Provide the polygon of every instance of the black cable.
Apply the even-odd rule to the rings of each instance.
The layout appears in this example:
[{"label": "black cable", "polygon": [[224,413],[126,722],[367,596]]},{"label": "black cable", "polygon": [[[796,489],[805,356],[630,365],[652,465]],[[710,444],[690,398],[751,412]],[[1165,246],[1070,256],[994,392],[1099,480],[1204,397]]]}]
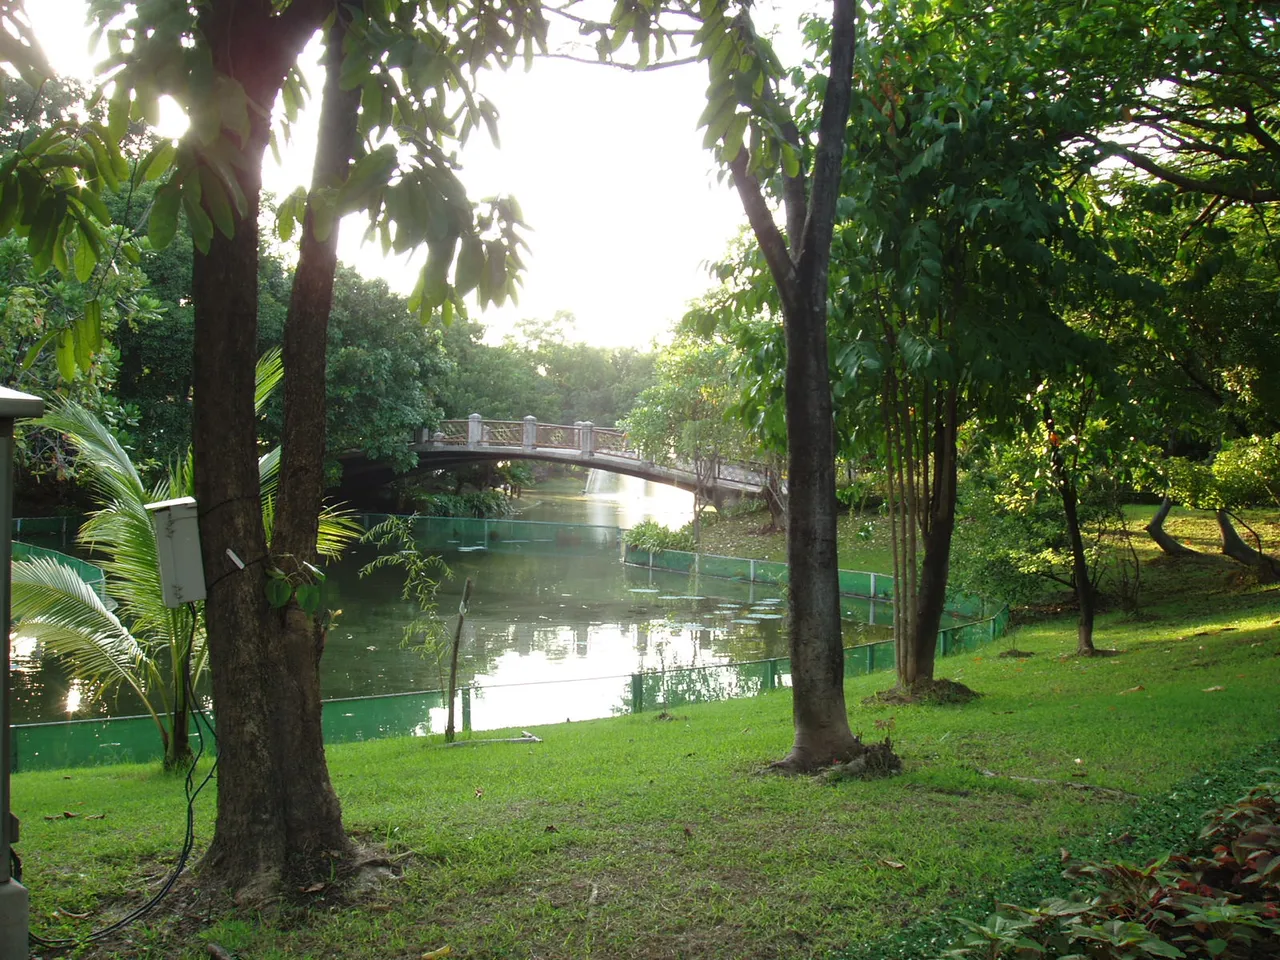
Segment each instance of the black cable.
[{"label": "black cable", "polygon": [[[205,737],[200,727],[200,720],[204,721],[216,751],[217,739],[214,728],[195,693],[190,676],[190,662],[198,618],[194,603],[188,603],[192,617],[186,656],[183,663],[183,683],[189,703],[197,718],[196,729],[199,747],[188,769],[185,780],[185,795],[187,800],[186,829],[183,846],[174,869],[154,896],[148,901],[119,920],[81,937],[49,939],[29,932],[29,940],[38,946],[57,948],[76,946],[106,937],[139,919],[156,907],[170,891],[185,869],[194,845],[195,835],[194,803],[199,794],[214,776],[218,763],[216,752],[214,762],[206,776],[193,791],[194,775],[204,751]],[[20,879],[21,864],[19,860],[15,879]]]}]

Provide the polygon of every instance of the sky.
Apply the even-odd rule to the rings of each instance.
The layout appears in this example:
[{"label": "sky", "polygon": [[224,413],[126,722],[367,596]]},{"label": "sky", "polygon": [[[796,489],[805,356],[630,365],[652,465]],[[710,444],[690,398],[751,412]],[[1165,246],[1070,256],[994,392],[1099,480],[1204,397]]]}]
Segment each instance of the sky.
[{"label": "sky", "polygon": [[[603,346],[645,346],[664,339],[689,302],[713,285],[705,266],[720,256],[746,223],[739,202],[727,183],[718,183],[711,154],[702,148],[697,120],[705,104],[706,65],[694,64],[637,75],[605,66],[540,59],[529,73],[520,68],[483,75],[480,89],[499,107],[501,148],[495,149],[484,134],[473,136],[461,155],[461,176],[473,199],[499,194],[515,195],[531,228],[525,235],[531,249],[519,303],[471,313],[487,327],[487,340],[498,341],[522,318],[550,319],[557,311],[569,311],[577,321],[569,336]],[[88,54],[83,0],[35,0],[26,7],[48,56],[60,73],[86,78],[93,60]],[[416,281],[420,258],[383,258],[377,245],[360,245],[363,227],[358,218],[342,230],[339,256],[368,276],[381,276],[397,291],[407,294]],[[318,103],[312,104],[278,166],[269,157],[263,185],[280,197],[309,182]],[[777,0],[757,4],[757,18],[791,27],[804,2]],[[164,133],[179,135],[182,117],[175,107]],[[317,68],[310,72],[312,90],[318,93],[322,76]],[[315,42],[304,55],[314,64],[320,53]],[[795,52],[788,35],[778,50]]]}]

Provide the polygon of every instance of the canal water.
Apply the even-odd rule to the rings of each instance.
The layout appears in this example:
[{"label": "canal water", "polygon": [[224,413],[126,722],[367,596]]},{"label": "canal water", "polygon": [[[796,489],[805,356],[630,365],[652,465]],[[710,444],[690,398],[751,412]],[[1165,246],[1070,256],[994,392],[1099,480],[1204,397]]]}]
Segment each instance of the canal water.
[{"label": "canal water", "polygon": [[[584,492],[582,481],[561,480],[524,491],[517,519],[538,522],[530,534],[479,541],[461,535],[441,553],[454,575],[442,585],[438,614],[451,634],[464,580],[472,579],[473,593],[464,626],[458,685],[474,688],[469,700],[471,727],[487,729],[607,716],[623,708],[632,674],[778,657],[787,654],[785,601],[776,588],[628,567],[621,563],[615,530],[651,517],[674,528],[690,518],[693,495],[636,479],[596,474]],[[415,606],[401,598],[402,573],[391,566],[362,577],[359,570],[377,555],[371,547],[360,546],[327,571],[326,603],[342,612],[329,633],[322,666],[322,694],[327,698],[366,698],[443,688],[447,683],[447,660],[402,646],[403,627],[418,615]],[[14,640],[14,723],[26,723],[135,714],[140,706],[127,694],[95,701],[19,633]],[[885,630],[850,621],[846,626],[846,645],[885,638]],[[443,707],[436,707],[415,732],[443,729]],[[588,524],[605,529],[575,531],[566,524]],[[341,713],[346,707],[336,703],[325,710]],[[353,716],[360,701],[349,700]]]}]

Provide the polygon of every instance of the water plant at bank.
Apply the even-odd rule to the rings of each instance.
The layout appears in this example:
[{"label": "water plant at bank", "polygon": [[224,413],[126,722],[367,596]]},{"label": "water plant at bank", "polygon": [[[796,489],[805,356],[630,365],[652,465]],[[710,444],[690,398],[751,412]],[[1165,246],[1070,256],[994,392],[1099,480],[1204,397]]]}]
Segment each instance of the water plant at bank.
[{"label": "water plant at bank", "polygon": [[695,537],[689,525],[673,530],[651,519],[645,519],[624,532],[624,541],[626,545],[637,549],[655,552],[665,550],[694,551],[698,548]]}]

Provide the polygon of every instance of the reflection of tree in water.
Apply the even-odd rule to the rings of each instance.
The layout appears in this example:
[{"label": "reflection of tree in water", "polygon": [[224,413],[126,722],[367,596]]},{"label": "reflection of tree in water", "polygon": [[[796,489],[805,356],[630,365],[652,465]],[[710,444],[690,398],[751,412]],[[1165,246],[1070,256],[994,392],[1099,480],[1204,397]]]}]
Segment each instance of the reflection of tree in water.
[{"label": "reflection of tree in water", "polygon": [[690,704],[753,696],[770,687],[770,679],[774,666],[769,660],[749,663],[712,665],[643,673],[639,675],[639,690],[635,677],[628,680],[622,698],[623,708],[614,708],[614,713],[625,713],[634,710],[636,693],[640,694],[642,711],[647,712]]}]

